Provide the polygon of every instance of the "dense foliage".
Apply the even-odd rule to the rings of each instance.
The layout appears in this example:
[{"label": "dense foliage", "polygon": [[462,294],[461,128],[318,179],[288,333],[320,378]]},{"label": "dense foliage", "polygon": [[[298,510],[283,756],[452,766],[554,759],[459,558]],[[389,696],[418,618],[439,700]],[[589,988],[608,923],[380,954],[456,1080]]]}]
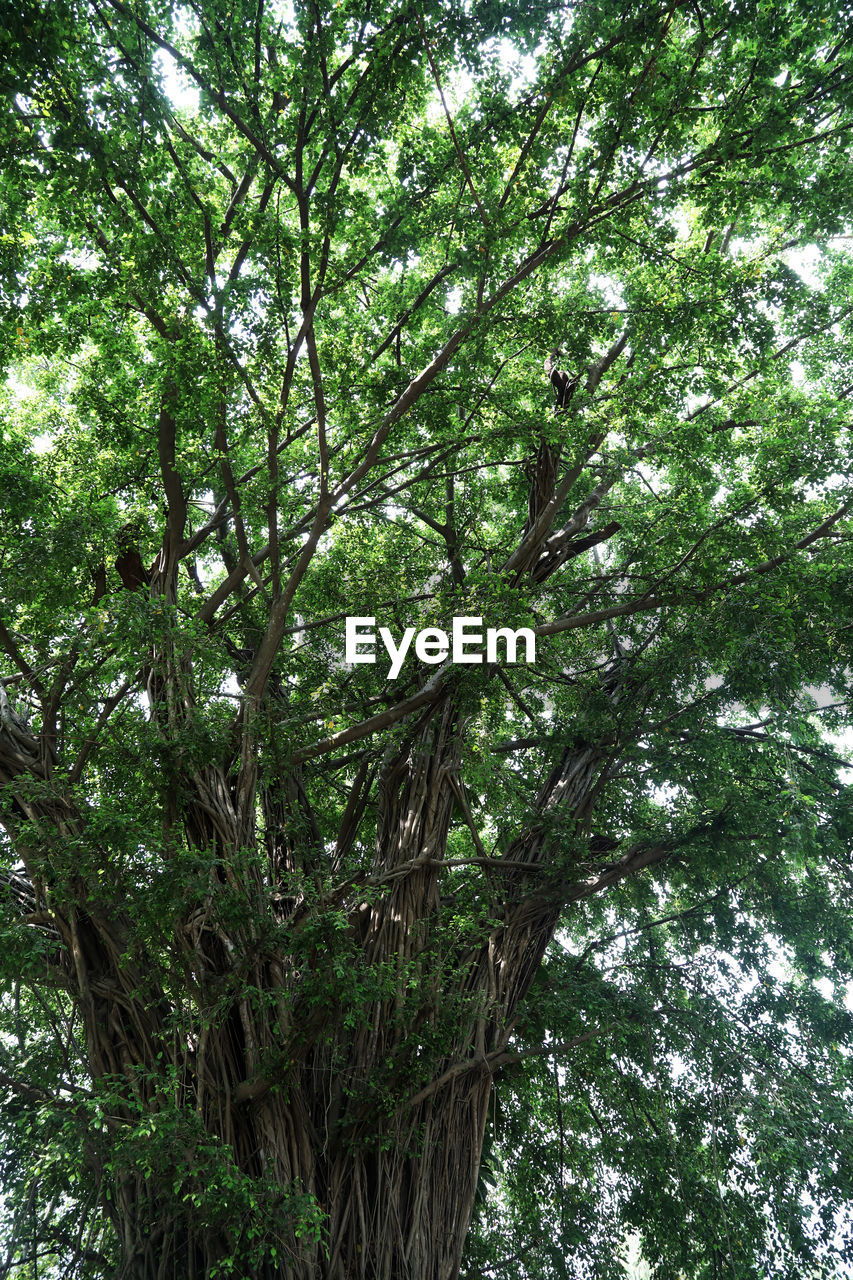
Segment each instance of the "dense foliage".
[{"label": "dense foliage", "polygon": [[[627,1241],[671,1280],[846,1276],[853,1258],[851,807],[838,742],[850,718],[853,325],[851,8],[834,0],[515,1],[27,0],[4,17],[0,349],[9,381],[0,396],[0,977],[1,1275],[412,1280],[618,1277]],[[428,663],[412,649],[394,680],[380,643],[376,664],[344,662],[346,616],[372,616],[395,636],[467,617],[536,632],[536,662]]]}]

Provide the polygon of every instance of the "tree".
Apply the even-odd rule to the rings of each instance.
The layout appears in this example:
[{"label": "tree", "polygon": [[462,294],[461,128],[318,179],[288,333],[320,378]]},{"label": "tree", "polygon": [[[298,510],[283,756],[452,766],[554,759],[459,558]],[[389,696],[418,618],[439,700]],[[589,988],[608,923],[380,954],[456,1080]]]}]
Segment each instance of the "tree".
[{"label": "tree", "polygon": [[[11,13],[4,38],[2,349],[15,380],[3,398],[0,743],[4,870],[2,908],[6,1274],[398,1280],[617,1275],[628,1232],[663,1277],[831,1274],[849,1258],[851,1020],[842,998],[851,974],[851,812],[833,736],[847,723],[851,624],[849,400],[851,373],[850,11],[826,0],[544,3],[286,4],[281,0],[57,0]],[[434,635],[401,662],[345,662],[345,619],[372,618],[398,642],[406,628],[451,631],[454,617],[535,634],[536,660],[453,662]]]}]

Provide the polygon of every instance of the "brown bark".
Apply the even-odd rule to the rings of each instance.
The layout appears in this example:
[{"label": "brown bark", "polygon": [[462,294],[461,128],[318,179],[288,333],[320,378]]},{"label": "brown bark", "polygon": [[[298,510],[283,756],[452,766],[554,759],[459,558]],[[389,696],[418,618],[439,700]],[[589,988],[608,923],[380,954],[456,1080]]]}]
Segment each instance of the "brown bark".
[{"label": "brown bark", "polygon": [[[141,1177],[135,1147],[115,1164],[112,1199],[104,1201],[120,1240],[125,1278],[152,1280],[208,1276],[218,1261],[240,1255],[244,1244],[233,1223],[199,1220],[186,1199],[204,1175],[204,1145],[214,1139],[238,1176],[314,1197],[326,1219],[326,1235],[315,1242],[282,1225],[278,1260],[252,1264],[261,1280],[452,1280],[458,1273],[474,1202],[494,1062],[508,1042],[512,1020],[553,933],[560,902],[530,895],[529,882],[546,853],[545,824],[555,805],[585,822],[602,764],[591,748],[567,752],[541,789],[534,820],[496,868],[485,916],[502,919],[473,947],[454,947],[443,928],[439,886],[453,811],[465,799],[457,775],[465,721],[450,694],[425,710],[378,777],[379,822],[373,869],[366,881],[309,899],[286,891],[294,874],[310,880],[325,854],[298,771],[260,792],[268,864],[240,858],[240,851],[257,845],[254,802],[239,801],[229,776],[213,766],[183,777],[181,787],[192,799],[181,815],[183,841],[200,850],[216,851],[208,897],[175,921],[171,956],[195,1005],[189,1040],[174,1036],[174,1003],[158,979],[163,967],[139,952],[127,911],[91,908],[86,880],[57,874],[63,848],[82,837],[82,819],[69,800],[19,797],[6,806],[5,822],[24,858],[58,942],[58,969],[83,1018],[88,1065],[94,1085],[111,1085],[110,1124],[115,1142],[144,1117],[182,1116],[185,1126],[166,1166]],[[358,956],[359,981],[368,991],[351,1020],[334,971],[335,953],[306,940],[330,909],[346,913],[349,954]],[[12,782],[24,757],[34,760],[35,744],[21,727],[4,735],[4,782]],[[161,727],[165,733],[184,708],[180,663],[168,664]],[[217,913],[216,895],[226,888],[254,905],[232,929]],[[272,920],[289,928],[289,947],[268,942]],[[166,1093],[164,1061],[176,1093]]]}]

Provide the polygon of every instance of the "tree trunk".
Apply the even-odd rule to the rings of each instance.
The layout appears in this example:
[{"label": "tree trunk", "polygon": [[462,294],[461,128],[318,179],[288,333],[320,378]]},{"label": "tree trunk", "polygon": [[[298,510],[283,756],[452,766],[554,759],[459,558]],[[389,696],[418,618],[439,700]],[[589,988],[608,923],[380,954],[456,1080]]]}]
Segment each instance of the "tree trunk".
[{"label": "tree trunk", "polygon": [[[176,912],[158,947],[142,940],[131,909],[93,894],[91,877],[69,870],[68,850],[82,846],[86,815],[56,794],[14,793],[4,816],[59,944],[54,965],[82,1017],[89,1073],[102,1107],[104,1142],[92,1141],[91,1162],[120,1242],[123,1276],[135,1280],[187,1280],[242,1270],[263,1280],[455,1280],[473,1209],[494,1064],[506,1050],[516,1012],[556,926],[561,896],[540,890],[548,817],[556,806],[583,830],[601,771],[601,756],[588,746],[567,750],[541,789],[530,823],[502,858],[486,857],[473,914],[480,926],[460,939],[447,925],[452,913],[439,893],[454,809],[470,823],[470,809],[458,778],[460,741],[466,725],[452,695],[424,712],[380,771],[373,869],[328,887],[329,858],[297,771],[266,779],[256,800],[251,763],[232,776],[212,766],[181,778],[182,811],[164,811],[165,861],[173,848],[195,849],[206,860],[208,887]],[[337,852],[349,846],[361,815],[356,784],[342,820]],[[172,695],[152,715],[159,733],[183,714]],[[95,853],[108,867],[111,850]]]},{"label": "tree trunk", "polygon": [[[404,1117],[390,1123],[362,1150],[340,1150],[335,1156],[308,1147],[308,1133],[302,1132],[303,1184],[325,1189],[328,1214],[327,1232],[322,1242],[311,1242],[283,1229],[266,1240],[277,1242],[277,1257],[262,1262],[252,1257],[250,1275],[265,1280],[450,1280],[458,1274],[474,1201],[490,1087],[488,1069],[472,1071]],[[122,1251],[121,1277],[136,1280],[192,1280],[217,1274],[217,1267],[243,1257],[238,1233],[189,1224],[185,1214],[177,1212],[170,1184],[158,1188],[156,1180],[128,1177],[118,1181],[114,1214]],[[233,1151],[255,1152],[249,1164],[293,1172],[293,1141],[300,1126],[292,1110],[289,1114],[267,1101],[232,1118]],[[289,1190],[291,1178],[283,1178],[282,1191]]]}]

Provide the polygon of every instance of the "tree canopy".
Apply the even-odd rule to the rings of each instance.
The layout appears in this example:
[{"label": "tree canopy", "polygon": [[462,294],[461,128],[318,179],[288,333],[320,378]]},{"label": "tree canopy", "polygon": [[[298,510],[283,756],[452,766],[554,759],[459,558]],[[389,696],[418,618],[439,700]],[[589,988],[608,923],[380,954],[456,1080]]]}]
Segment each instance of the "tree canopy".
[{"label": "tree canopy", "polygon": [[[709,1280],[848,1275],[853,1253],[851,806],[841,735],[850,723],[853,325],[851,7],[835,0],[582,1],[24,0],[2,31],[0,350],[8,380],[0,396],[0,1184],[5,1276],[293,1280],[544,1280],[618,1277],[629,1238],[661,1277]],[[536,649],[465,664],[439,648],[456,618],[535,635]],[[433,647],[412,643],[394,678],[380,640],[374,663],[345,661],[346,620],[356,616],[392,635],[432,630]]]}]

